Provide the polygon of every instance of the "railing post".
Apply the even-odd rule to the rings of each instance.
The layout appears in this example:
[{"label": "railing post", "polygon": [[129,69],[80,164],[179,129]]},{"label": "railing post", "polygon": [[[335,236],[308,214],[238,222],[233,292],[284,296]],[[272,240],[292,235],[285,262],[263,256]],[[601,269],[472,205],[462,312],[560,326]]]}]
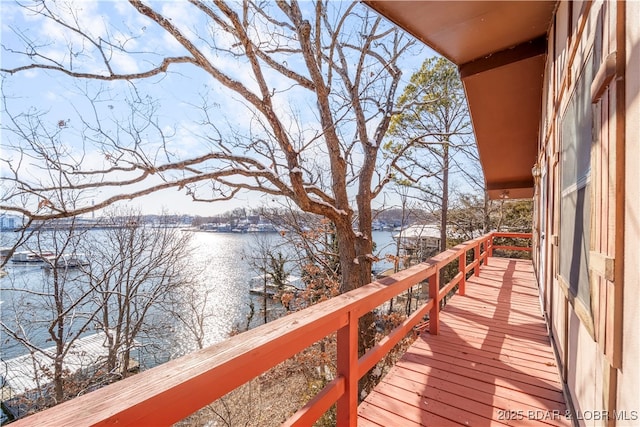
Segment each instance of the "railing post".
[{"label": "railing post", "polygon": [[429,330],[430,334],[435,335],[439,334],[439,314],[440,308],[439,285],[440,267],[438,266],[434,274],[429,277],[429,297],[433,299],[433,305],[430,311],[429,318]]},{"label": "railing post", "polygon": [[474,260],[475,264],[474,271],[474,276],[479,276],[480,264],[480,241],[478,241],[474,247]]},{"label": "railing post", "polygon": [[490,236],[486,236],[483,240],[485,256],[484,257],[484,266],[488,266],[489,265],[490,247],[491,238]]},{"label": "railing post", "polygon": [[358,388],[358,320],[353,311],[349,311],[349,323],[337,331],[337,374],[345,378],[345,393],[337,400],[337,426],[357,426]]},{"label": "railing post", "polygon": [[461,254],[459,257],[459,271],[461,272],[462,276],[459,283],[459,291],[460,295],[464,296],[465,295],[466,285],[466,253],[467,253],[466,249],[463,249]]},{"label": "railing post", "polygon": [[489,238],[488,248],[488,252],[487,257],[493,257],[493,252],[494,238],[494,234],[492,233]]}]

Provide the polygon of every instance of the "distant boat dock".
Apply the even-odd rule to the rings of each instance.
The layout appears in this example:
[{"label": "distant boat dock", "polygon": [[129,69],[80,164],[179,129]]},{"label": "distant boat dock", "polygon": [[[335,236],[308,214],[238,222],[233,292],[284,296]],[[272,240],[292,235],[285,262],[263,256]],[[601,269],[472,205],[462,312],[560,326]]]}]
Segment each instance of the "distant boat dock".
[{"label": "distant boat dock", "polygon": [[[10,359],[0,361],[0,389],[3,407],[15,418],[21,416],[25,410],[20,398],[29,394],[49,384],[50,380],[48,372],[53,372],[54,367],[53,358],[55,351],[55,345],[33,354],[27,354]],[[99,332],[94,334],[80,338],[74,343],[65,358],[63,368],[71,375],[93,369],[106,359],[108,354],[108,349],[106,345],[107,340],[105,332]],[[139,366],[137,361],[131,360],[129,366],[130,371],[136,370]]]}]

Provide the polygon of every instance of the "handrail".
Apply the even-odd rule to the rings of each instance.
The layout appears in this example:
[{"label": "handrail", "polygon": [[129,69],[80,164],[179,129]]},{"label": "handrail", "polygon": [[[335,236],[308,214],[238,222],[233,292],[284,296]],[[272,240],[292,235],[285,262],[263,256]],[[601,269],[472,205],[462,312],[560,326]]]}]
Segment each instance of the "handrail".
[{"label": "handrail", "polygon": [[[359,288],[230,338],[225,341],[187,355],[15,422],[15,426],[54,424],[59,425],[168,425],[179,421],[332,333],[337,332],[337,355],[338,375],[325,388],[284,424],[287,425],[310,425],[337,402],[337,425],[355,425],[357,421],[358,380],[380,360],[429,313],[429,332],[438,334],[440,302],[457,284],[459,293],[465,294],[466,274],[472,271],[478,276],[481,263],[487,265],[492,254],[494,237],[531,238],[529,233],[490,233],[460,244],[417,265]],[[358,318],[424,280],[429,280],[429,299],[388,335],[358,359]],[[440,270],[457,258],[459,262],[459,273],[440,289]],[[473,250],[473,261],[467,264],[467,254]]]},{"label": "handrail", "polygon": [[[532,238],[530,233],[501,232],[493,233],[494,238],[505,238],[528,239]],[[533,247],[529,246],[528,247],[509,245],[493,245],[493,250],[508,250],[527,251],[531,252]]]}]

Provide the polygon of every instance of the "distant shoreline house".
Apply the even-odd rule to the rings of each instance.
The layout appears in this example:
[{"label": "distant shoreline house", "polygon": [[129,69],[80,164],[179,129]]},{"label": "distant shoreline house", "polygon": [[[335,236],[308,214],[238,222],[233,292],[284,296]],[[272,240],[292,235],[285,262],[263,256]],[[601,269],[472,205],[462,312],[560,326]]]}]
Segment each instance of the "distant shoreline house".
[{"label": "distant shoreline house", "polygon": [[437,254],[440,248],[440,227],[436,224],[415,224],[399,231],[393,235],[394,240],[399,244],[403,255],[415,260],[421,261]]},{"label": "distant shoreline house", "polygon": [[1,214],[0,217],[0,231],[13,231],[16,227],[16,225],[18,218],[14,216],[5,214]]}]

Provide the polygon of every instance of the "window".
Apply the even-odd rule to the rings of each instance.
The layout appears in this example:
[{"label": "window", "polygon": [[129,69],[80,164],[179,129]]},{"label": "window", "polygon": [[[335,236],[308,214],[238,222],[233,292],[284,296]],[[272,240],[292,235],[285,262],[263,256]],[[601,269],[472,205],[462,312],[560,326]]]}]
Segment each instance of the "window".
[{"label": "window", "polygon": [[[582,319],[581,313],[587,315],[592,326],[591,301],[588,261],[590,246],[590,208],[591,204],[589,187],[593,120],[590,87],[594,77],[593,55],[589,54],[563,117],[561,127],[561,152],[562,165],[561,174],[560,237],[559,274],[566,284],[575,310]],[[575,301],[579,301],[580,311],[576,306]]]}]

